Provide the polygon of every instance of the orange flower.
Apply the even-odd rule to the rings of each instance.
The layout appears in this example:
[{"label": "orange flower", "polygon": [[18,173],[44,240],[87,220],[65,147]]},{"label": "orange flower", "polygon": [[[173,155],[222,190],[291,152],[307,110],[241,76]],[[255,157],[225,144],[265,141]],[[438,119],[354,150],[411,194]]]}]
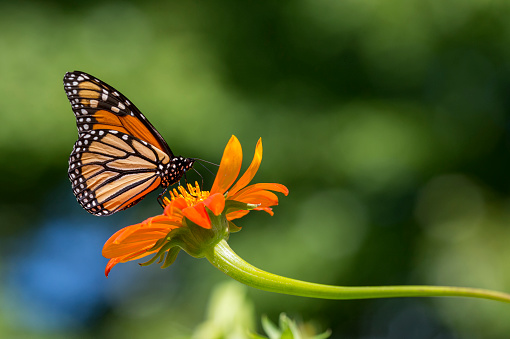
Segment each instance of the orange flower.
[{"label": "orange flower", "polygon": [[288,190],[284,185],[273,183],[260,183],[247,186],[253,178],[259,168],[262,158],[262,144],[260,138],[257,144],[254,157],[250,166],[237,182],[233,185],[240,172],[242,160],[242,151],[240,143],[236,137],[232,136],[226,147],[214,182],[210,191],[202,191],[196,182],[194,187],[189,183],[186,190],[182,185],[170,192],[170,199],[165,198],[166,207],[163,214],[148,219],[141,223],[123,228],[110,237],[103,247],[103,256],[110,258],[105,271],[106,276],[117,263],[138,259],[154,253],[157,254],[149,263],[160,257],[160,263],[166,254],[165,267],[172,263],[181,248],[193,256],[202,257],[202,248],[216,244],[221,240],[227,238],[229,233],[239,230],[231,221],[247,214],[252,209],[265,211],[273,215],[271,207],[278,204],[278,198],[272,191],[288,194]]}]

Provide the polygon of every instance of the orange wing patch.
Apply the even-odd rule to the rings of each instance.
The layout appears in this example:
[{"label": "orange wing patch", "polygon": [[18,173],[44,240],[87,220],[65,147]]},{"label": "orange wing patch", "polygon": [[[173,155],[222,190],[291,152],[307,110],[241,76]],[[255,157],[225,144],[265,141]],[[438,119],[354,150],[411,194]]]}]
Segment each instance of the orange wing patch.
[{"label": "orange wing patch", "polygon": [[133,135],[140,139],[145,141],[157,147],[161,150],[165,150],[165,149],[158,139],[157,140],[154,136],[145,126],[139,119],[129,115],[120,117],[121,122],[126,129]]},{"label": "orange wing patch", "polygon": [[161,150],[165,149],[140,120],[130,115],[120,116],[106,110],[100,110],[92,114],[96,121],[93,125],[93,129],[105,129],[116,130],[123,133],[132,135],[157,147]]},{"label": "orange wing patch", "polygon": [[[97,99],[99,99],[100,95],[101,88],[97,85],[89,81],[85,81],[78,84],[79,92],[78,90],[78,95],[80,98],[80,103],[86,106],[97,107],[98,103]],[[93,98],[95,100],[89,100]]]},{"label": "orange wing patch", "polygon": [[[94,83],[90,81],[83,81],[78,84],[78,88],[83,90],[84,89],[92,90],[97,91],[101,91],[101,87]],[[81,96],[81,93],[80,94]]]},{"label": "orange wing patch", "polygon": [[[114,89],[96,80],[88,79],[89,80],[82,79],[81,81],[69,82],[69,89],[68,96],[71,102],[78,103],[83,106],[74,108],[77,115],[77,122],[79,127],[84,127],[78,131],[97,130],[103,129],[108,130],[114,130],[131,135],[137,138],[145,141],[155,146],[164,151],[168,149],[152,130],[144,123],[145,118],[138,116],[142,114],[126,99]],[[87,122],[87,117],[93,119]],[[82,110],[82,107],[87,109]]]}]

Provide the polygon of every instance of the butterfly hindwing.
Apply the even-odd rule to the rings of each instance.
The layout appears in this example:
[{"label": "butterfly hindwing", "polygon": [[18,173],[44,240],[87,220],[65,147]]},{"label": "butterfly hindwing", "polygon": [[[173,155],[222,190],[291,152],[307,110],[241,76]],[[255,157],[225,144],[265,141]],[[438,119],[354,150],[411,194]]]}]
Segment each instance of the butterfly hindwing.
[{"label": "butterfly hindwing", "polygon": [[93,130],[81,134],[79,139],[75,144],[74,148],[69,160],[69,177],[72,183],[73,191],[81,205],[89,212],[96,215],[108,215],[128,207],[139,201],[149,192],[158,187],[161,183],[162,172],[170,160],[168,156],[157,148],[147,142],[115,130]]}]

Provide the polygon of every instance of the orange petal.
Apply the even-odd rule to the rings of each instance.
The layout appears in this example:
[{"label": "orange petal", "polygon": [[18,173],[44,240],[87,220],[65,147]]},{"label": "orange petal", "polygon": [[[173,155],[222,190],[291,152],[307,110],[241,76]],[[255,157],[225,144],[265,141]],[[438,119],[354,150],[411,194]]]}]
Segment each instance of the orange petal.
[{"label": "orange petal", "polygon": [[268,207],[261,207],[253,209],[255,210],[259,210],[264,211],[271,215],[272,216],[274,215],[274,211],[273,213],[272,208]]},{"label": "orange petal", "polygon": [[158,216],[152,217],[147,219],[141,223],[125,227],[113,234],[108,240],[105,244],[105,246],[111,244],[118,244],[124,241],[128,237],[135,232],[142,228],[156,227],[168,229],[167,233],[172,229],[180,227],[179,219],[174,218],[170,218],[163,215]]},{"label": "orange petal", "polygon": [[237,182],[229,191],[227,195],[227,198],[233,195],[250,183],[253,178],[258,170],[261,163],[262,157],[262,142],[260,137],[256,146],[254,157],[249,167],[243,175]]},{"label": "orange petal", "polygon": [[150,250],[146,249],[136,252],[130,254],[119,258],[121,263],[125,262],[139,259],[149,255],[155,253],[159,251],[159,248],[155,250]]},{"label": "orange petal", "polygon": [[212,195],[211,195],[206,199],[202,202],[208,207],[208,209],[212,211],[214,215],[218,216],[219,215],[223,212],[225,205],[225,199],[223,195],[224,194],[216,193]]},{"label": "orange petal", "polygon": [[123,241],[137,230],[141,228],[143,226],[143,222],[139,224],[133,225],[125,227],[112,235],[103,246],[103,256],[105,250],[110,248],[113,246],[117,246],[123,243]]},{"label": "orange petal", "polygon": [[181,227],[182,225],[181,220],[182,222],[182,215],[168,215],[170,216],[164,215],[157,215],[159,216],[152,217],[147,220],[148,222],[148,226],[152,226],[151,227],[156,223],[157,227],[169,228],[171,229]]},{"label": "orange petal", "polygon": [[113,258],[120,258],[131,255],[134,253],[144,252],[144,253],[155,245],[156,241],[146,241],[146,242],[134,244],[128,244],[105,248],[103,250],[103,256],[110,259]]},{"label": "orange petal", "polygon": [[163,238],[172,230],[183,225],[180,219],[170,218],[164,215],[160,215],[148,219],[141,223],[129,226],[126,227],[118,231],[109,238],[103,247],[103,256],[110,258],[125,256],[134,253],[134,252],[145,251],[153,246],[158,240]]},{"label": "orange petal", "polygon": [[181,197],[174,200],[168,205],[166,207],[164,213],[166,215],[171,215],[175,213],[175,209],[177,209],[181,210],[188,207],[188,205],[185,199]]},{"label": "orange petal", "polygon": [[120,244],[124,244],[135,243],[137,242],[151,240],[158,237],[163,237],[169,233],[171,229],[160,227],[149,227],[147,228],[143,228],[136,231],[126,237],[120,242],[115,242],[110,245],[115,246]]},{"label": "orange petal", "polygon": [[124,244],[117,246],[105,248],[103,250],[103,256],[106,258],[117,258],[130,257],[135,254],[137,255],[141,253],[146,253],[145,255],[149,254],[148,250],[152,248],[156,243],[157,239],[152,241],[147,241],[141,242],[134,244],[133,243],[129,244]]},{"label": "orange petal", "polygon": [[150,229],[145,232],[145,229],[141,229],[141,230],[133,234],[133,236],[127,237],[124,242],[118,243],[108,243],[108,242],[104,245],[102,253],[104,257],[108,258],[112,258],[124,256],[137,252],[144,251],[154,246],[157,241],[165,237],[169,233],[160,231],[162,230],[154,231]]},{"label": "orange petal", "polygon": [[158,251],[158,250],[149,251],[145,250],[142,250],[137,252],[129,254],[129,255],[117,257],[110,259],[107,265],[105,270],[105,274],[108,278],[108,275],[111,270],[116,264],[133,260],[139,259],[154,253]]},{"label": "orange petal", "polygon": [[207,229],[211,229],[212,228],[210,219],[205,209],[205,205],[202,203],[200,203],[193,206],[183,209],[183,215],[191,221],[200,226]]},{"label": "orange petal", "polygon": [[250,212],[251,211],[245,210],[239,210],[227,214],[226,216],[228,220],[232,220],[243,217],[244,216]]},{"label": "orange petal", "polygon": [[210,191],[211,195],[215,193],[219,193],[224,194],[228,189],[234,182],[238,175],[241,167],[242,159],[242,149],[239,140],[233,135],[230,139],[224,151],[222,159],[214,182]]},{"label": "orange petal", "polygon": [[273,206],[278,204],[278,197],[273,193],[269,191],[257,191],[248,194],[237,197],[236,200],[244,203],[255,204],[259,204],[259,207],[266,207]]},{"label": "orange petal", "polygon": [[114,266],[120,262],[120,259],[116,258],[114,259],[110,259],[107,264],[105,270],[105,275],[107,278],[111,270]]},{"label": "orange petal", "polygon": [[238,200],[238,197],[244,195],[249,194],[256,191],[262,190],[266,190],[280,192],[284,194],[284,195],[288,195],[289,191],[286,186],[276,183],[257,183],[244,188],[244,189],[240,190],[238,193],[231,196],[229,198],[233,200]]}]

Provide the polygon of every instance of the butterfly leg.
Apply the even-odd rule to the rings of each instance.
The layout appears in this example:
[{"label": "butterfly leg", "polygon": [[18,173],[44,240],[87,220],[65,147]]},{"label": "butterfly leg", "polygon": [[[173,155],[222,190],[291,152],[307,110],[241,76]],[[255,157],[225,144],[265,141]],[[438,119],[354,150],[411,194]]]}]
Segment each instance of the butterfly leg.
[{"label": "butterfly leg", "polygon": [[159,194],[157,200],[160,205],[163,209],[165,208],[164,199],[163,201],[164,195],[167,192],[168,188],[167,186],[163,191],[163,192]]}]

